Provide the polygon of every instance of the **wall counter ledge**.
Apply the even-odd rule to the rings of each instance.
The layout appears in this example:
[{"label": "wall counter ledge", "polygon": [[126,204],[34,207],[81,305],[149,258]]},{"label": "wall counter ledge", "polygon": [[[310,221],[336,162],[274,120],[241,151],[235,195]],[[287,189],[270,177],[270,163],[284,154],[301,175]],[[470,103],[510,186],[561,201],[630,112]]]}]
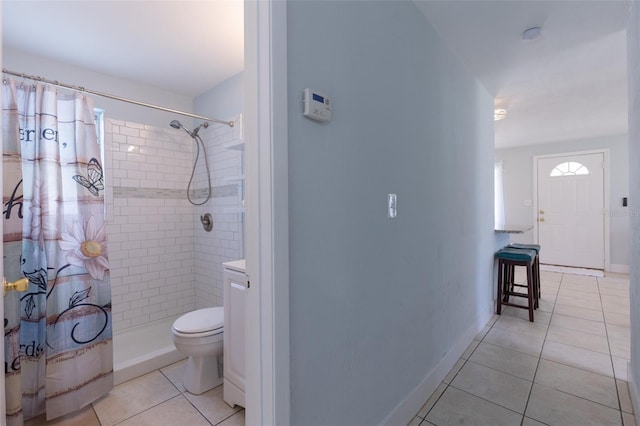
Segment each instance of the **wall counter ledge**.
[{"label": "wall counter ledge", "polygon": [[500,228],[495,228],[495,233],[521,234],[533,229],[533,225],[506,225]]}]

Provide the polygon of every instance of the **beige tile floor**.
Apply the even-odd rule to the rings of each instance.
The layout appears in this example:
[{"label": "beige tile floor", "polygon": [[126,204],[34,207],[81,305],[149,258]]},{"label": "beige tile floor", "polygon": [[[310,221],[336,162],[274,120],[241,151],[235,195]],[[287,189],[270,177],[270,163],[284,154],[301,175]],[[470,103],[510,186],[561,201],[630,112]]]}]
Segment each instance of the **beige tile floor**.
[{"label": "beige tile floor", "polygon": [[627,363],[630,357],[629,280],[626,275],[611,275],[601,278],[541,271],[542,298],[533,323],[528,321],[528,311],[508,306],[501,316],[495,315],[478,335],[444,380],[410,423],[409,426],[484,425],[559,425],[563,426],[606,425],[635,426],[627,379]]},{"label": "beige tile floor", "polygon": [[[563,426],[604,425],[635,426],[627,382],[627,363],[630,357],[629,288],[628,276],[610,276],[599,278],[542,271],[542,298],[533,323],[528,322],[527,311],[507,306],[501,316],[494,316],[478,335],[445,379],[411,422],[409,426],[484,425],[559,425]],[[186,362],[182,361],[115,387],[110,394],[80,412],[48,423],[41,417],[24,423],[28,426],[53,425],[77,426],[136,425],[216,425],[227,426],[244,425],[244,410],[227,406],[222,399],[222,386],[198,396],[187,393],[180,382]]]},{"label": "beige tile floor", "polygon": [[57,425],[72,426],[181,426],[185,425],[194,426],[245,426],[244,410],[239,407],[231,408],[222,399],[222,385],[200,395],[193,395],[185,391],[181,378],[187,361],[181,361],[164,368],[116,386],[109,394],[79,412],[48,422],[42,416],[25,422],[25,426]]}]

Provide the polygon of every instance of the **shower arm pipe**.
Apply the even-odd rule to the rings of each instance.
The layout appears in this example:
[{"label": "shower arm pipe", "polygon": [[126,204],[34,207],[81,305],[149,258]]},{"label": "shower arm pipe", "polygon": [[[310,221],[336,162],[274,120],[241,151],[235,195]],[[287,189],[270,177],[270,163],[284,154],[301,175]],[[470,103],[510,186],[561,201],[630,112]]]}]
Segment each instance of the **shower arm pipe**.
[{"label": "shower arm pipe", "polygon": [[234,127],[234,122],[221,120],[169,108],[152,104],[118,96],[92,90],[79,86],[62,83],[58,81],[51,80],[38,76],[15,72],[3,68],[2,73],[22,78],[45,83],[56,86],[111,99],[129,103],[145,107],[172,113],[190,117],[206,121],[228,125],[230,127]]}]

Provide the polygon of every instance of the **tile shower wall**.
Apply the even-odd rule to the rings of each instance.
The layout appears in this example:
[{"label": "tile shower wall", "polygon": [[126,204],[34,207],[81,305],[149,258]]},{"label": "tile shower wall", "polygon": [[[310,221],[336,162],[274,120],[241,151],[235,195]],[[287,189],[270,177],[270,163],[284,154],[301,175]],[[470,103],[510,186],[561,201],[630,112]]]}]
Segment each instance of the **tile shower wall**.
[{"label": "tile shower wall", "polygon": [[[222,305],[222,277],[212,263],[236,259],[240,250],[241,227],[239,214],[230,214],[221,206],[231,203],[239,197],[238,185],[232,188],[226,183],[217,188],[213,176],[221,181],[241,166],[241,153],[220,153],[227,159],[216,158],[217,146],[233,138],[233,131],[229,135],[213,126],[200,133],[212,148],[209,153],[214,197],[204,206],[197,209],[186,201],[186,187],[190,177],[195,153],[193,140],[183,131],[115,120],[105,120],[105,165],[107,210],[113,303],[114,330],[118,331],[189,311],[197,307]],[[198,220],[200,209],[208,209],[214,216],[214,232],[206,233]],[[194,185],[196,198],[203,191],[204,180],[196,179]],[[230,166],[234,160],[236,169]],[[203,163],[197,168],[204,170]]]},{"label": "tile shower wall", "polygon": [[105,174],[107,185],[107,208],[109,255],[111,268],[112,297],[114,330],[117,331],[188,311],[195,306],[194,296],[193,221],[192,209],[185,199],[184,186],[189,177],[192,154],[192,145],[188,135],[124,121],[105,120]]},{"label": "tile shower wall", "polygon": [[[206,213],[212,213],[214,226],[211,232],[206,232],[198,219],[195,224],[195,246],[196,308],[223,305],[223,262],[239,259],[243,257],[243,217],[242,198],[244,181],[243,172],[243,153],[241,116],[231,118],[235,124],[234,128],[224,125],[212,125],[200,134],[207,148],[208,159],[211,170],[211,182],[213,189],[213,198],[203,206],[196,206],[197,218]],[[201,193],[206,187],[206,175],[203,168],[199,167],[195,179],[197,191]]]}]

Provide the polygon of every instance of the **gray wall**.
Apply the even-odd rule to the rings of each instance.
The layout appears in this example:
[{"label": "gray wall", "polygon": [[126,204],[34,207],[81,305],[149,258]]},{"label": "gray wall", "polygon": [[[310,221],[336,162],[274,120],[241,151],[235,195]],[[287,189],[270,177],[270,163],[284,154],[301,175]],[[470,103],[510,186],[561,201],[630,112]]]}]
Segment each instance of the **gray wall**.
[{"label": "gray wall", "polygon": [[[27,74],[37,75],[52,80],[57,80],[64,83],[85,87],[92,90],[111,94],[187,112],[193,112],[193,98],[167,91],[160,88],[129,81],[65,63],[38,56],[34,56],[18,50],[3,47],[2,52],[4,67],[10,70]],[[109,118],[148,124],[161,127],[167,127],[170,121],[177,118],[186,125],[191,126],[191,119],[173,114],[88,94],[94,101],[94,107],[105,109],[105,115]]]},{"label": "gray wall", "polygon": [[202,94],[195,98],[194,102],[194,106],[196,113],[206,114],[207,116],[224,120],[229,120],[233,117],[243,112],[244,96],[244,89],[243,72],[231,77],[219,84],[211,90]]},{"label": "gray wall", "polygon": [[[503,161],[504,176],[505,215],[507,224],[533,224],[533,206],[524,206],[524,200],[534,200],[533,187],[533,157],[539,155],[582,151],[609,148],[610,160],[609,174],[610,216],[610,232],[611,264],[629,266],[629,208],[621,206],[622,198],[629,196],[629,190],[628,139],[626,135],[609,136],[611,137],[559,142],[557,143],[496,150],[495,156],[497,161]],[[513,235],[513,241],[528,243],[533,242],[533,233],[529,232],[520,237]]]},{"label": "gray wall", "polygon": [[640,2],[634,0],[628,24],[628,65],[629,87],[629,137],[630,191],[631,226],[631,277],[630,285],[631,317],[631,343],[630,380],[634,399],[634,408],[637,414],[640,403],[640,396],[637,391],[640,381],[640,287],[640,170],[637,166],[640,159]]},{"label": "gray wall", "polygon": [[[486,321],[493,311],[492,297],[493,233],[493,97],[462,68],[412,2],[348,2],[288,2],[289,167],[291,376],[291,423],[297,425],[372,425],[381,422],[426,376],[468,330]],[[301,116],[301,92],[306,86],[323,92],[333,101],[333,120],[322,125]],[[398,194],[398,218],[387,220],[386,193]]]}]

